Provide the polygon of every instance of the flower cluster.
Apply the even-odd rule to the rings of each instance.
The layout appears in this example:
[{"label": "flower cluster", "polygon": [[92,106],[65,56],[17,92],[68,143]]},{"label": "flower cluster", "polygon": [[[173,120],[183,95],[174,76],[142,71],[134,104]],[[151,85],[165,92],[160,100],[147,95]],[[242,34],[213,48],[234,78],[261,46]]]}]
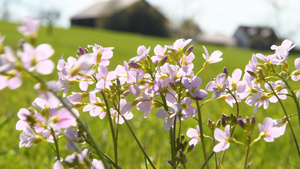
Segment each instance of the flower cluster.
[{"label": "flower cluster", "polygon": [[[18,113],[19,120],[16,125],[16,130],[21,130],[19,147],[29,147],[42,141],[56,144],[57,158],[52,168],[74,167],[105,168],[109,165],[119,168],[116,153],[114,161],[100,150],[89,131],[87,124],[84,124],[79,116],[83,112],[89,112],[91,117],[100,117],[96,120],[109,120],[115,154],[117,147],[118,126],[126,123],[149,163],[155,168],[152,162],[136,137],[128,121],[134,118],[136,110],[144,113],[144,118],[155,116],[161,119],[164,130],[170,132],[171,158],[168,162],[174,169],[180,165],[184,167],[188,161],[186,156],[201,140],[204,154],[206,157],[204,135],[211,138],[214,144],[213,152],[224,151],[229,148],[231,143],[244,144],[234,139],[234,132],[237,125],[241,127],[247,136],[247,150],[256,142],[262,138],[267,142],[272,142],[283,134],[291,116],[286,113],[282,120],[274,120],[267,116],[262,124],[258,124],[259,134],[257,139],[251,141],[251,135],[255,129],[256,121],[254,117],[242,119],[239,111],[238,104],[244,100],[247,105],[254,106],[254,115],[262,105],[267,110],[269,102],[274,103],[286,99],[289,94],[297,101],[299,92],[291,90],[288,81],[291,79],[297,82],[300,78],[300,61],[298,57],[295,61],[296,70],[289,72],[287,58],[290,50],[295,46],[287,39],[279,46],[274,45],[270,48],[276,53],[266,56],[259,54],[254,54],[245,68],[244,72],[240,69],[235,69],[230,77],[226,68],[208,83],[205,88],[200,88],[202,80],[198,75],[210,65],[222,61],[222,52],[218,50],[214,51],[210,54],[205,47],[203,56],[205,60],[201,69],[193,63],[195,56],[193,52],[194,46],[190,44],[192,39],[178,39],[171,45],[157,45],[154,49],[154,55],[151,55],[151,47],[139,46],[136,55],[113,70],[109,70],[108,66],[113,55],[113,47],[104,47],[98,44],[90,45],[85,48],[79,47],[77,55],[59,59],[56,67],[59,79],[45,83],[37,76],[51,74],[55,68],[54,63],[49,59],[55,52],[49,44],[42,44],[35,46],[33,42],[39,28],[39,21],[27,18],[23,26],[19,27],[18,31],[30,38],[30,43],[24,42],[16,53],[10,48],[3,45],[4,37],[0,37],[0,90],[6,87],[16,89],[22,84],[21,75],[26,72],[40,82],[34,86],[39,94],[30,108],[21,108]],[[208,120],[208,126],[212,133],[212,137],[204,134],[200,109],[207,101],[224,100],[231,107],[237,104],[237,115],[222,115],[222,119],[215,123]],[[64,158],[60,157],[58,146],[58,138],[64,136],[69,140],[65,148],[76,152]],[[186,141],[181,129],[181,124],[186,120],[191,118],[199,122],[195,129],[191,128],[187,130],[186,134],[190,139]],[[225,130],[220,129],[222,124]],[[93,156],[94,151],[97,157]],[[194,73],[195,68],[198,72]],[[210,91],[212,95],[210,99]]]}]

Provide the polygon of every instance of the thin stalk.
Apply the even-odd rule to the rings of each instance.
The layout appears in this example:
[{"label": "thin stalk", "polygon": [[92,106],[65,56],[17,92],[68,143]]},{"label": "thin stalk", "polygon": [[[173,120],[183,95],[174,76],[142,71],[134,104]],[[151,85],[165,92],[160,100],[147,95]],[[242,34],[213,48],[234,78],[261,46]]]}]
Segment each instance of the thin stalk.
[{"label": "thin stalk", "polygon": [[[215,165],[216,169],[218,169],[217,158],[217,153],[213,152],[214,154]],[[212,128],[211,132],[212,130],[212,136],[213,146],[215,146],[215,140],[214,135],[214,131]]]},{"label": "thin stalk", "polygon": [[[198,122],[200,130],[200,134],[201,132],[200,136],[203,149],[203,153],[205,160],[206,162],[207,160],[207,158],[205,145],[204,138],[203,133],[204,135],[203,130],[202,119],[201,114],[201,110],[198,99],[196,102],[197,106],[198,116]],[[210,166],[206,165],[206,168],[209,169],[209,167]]]},{"label": "thin stalk", "polygon": [[[171,159],[174,163],[175,161],[175,134],[173,137],[174,132],[172,131],[176,129],[174,128],[175,129],[171,128],[169,132],[170,136],[171,152]],[[168,108],[167,103],[165,97],[162,92],[160,92],[161,100],[162,98],[164,108],[167,112],[169,111]],[[176,122],[177,121],[173,122],[176,123]]]},{"label": "thin stalk", "polygon": [[85,132],[86,130],[87,135],[91,138],[91,141],[95,146],[96,151],[103,163],[105,167],[105,168],[109,168],[107,163],[104,157],[104,153],[101,150],[95,139],[88,128],[86,127],[84,122],[78,117],[77,116],[73,111],[69,105],[59,96],[58,96],[56,92],[55,92],[51,89],[47,87],[46,83],[40,78],[34,74],[30,72],[26,69],[22,69],[40,83],[44,86],[48,88],[48,89],[62,104],[72,115],[76,120],[82,127]]},{"label": "thin stalk", "polygon": [[60,160],[60,155],[58,143],[57,139],[55,135],[55,133],[52,127],[50,130],[53,137],[56,149],[56,151],[57,159]]},{"label": "thin stalk", "polygon": [[108,116],[110,127],[112,135],[113,143],[114,147],[114,151],[115,163],[118,164],[117,148],[117,142],[116,135],[112,121],[112,119],[110,111],[108,102],[105,95],[103,91],[101,91],[101,94],[103,99],[106,106],[106,112]]},{"label": "thin stalk", "polygon": [[282,102],[274,90],[271,84],[269,84],[266,80],[266,82],[270,87],[273,93],[276,97],[280,104],[284,112],[286,118],[288,122],[289,127],[291,131],[294,141],[296,145],[297,150],[299,158],[300,158],[300,151],[296,136],[295,135],[293,128],[290,122],[289,117],[284,106]]},{"label": "thin stalk", "polygon": [[246,169],[247,168],[248,158],[250,148],[251,140],[251,136],[249,136],[251,135],[247,136],[247,140],[248,144],[247,142],[246,153],[244,166],[244,169]]},{"label": "thin stalk", "polygon": [[[227,90],[234,99],[236,103],[237,112],[236,117],[237,119],[239,115],[239,105],[237,100],[234,94],[228,89]],[[235,130],[236,125],[234,125],[231,131],[230,137],[231,136],[232,136]]]},{"label": "thin stalk", "polygon": [[153,163],[150,158],[147,154],[143,147],[136,136],[133,130],[128,122],[124,117],[122,114],[122,117],[124,120],[131,133],[139,147],[143,153],[144,155],[145,156],[152,167],[154,169],[156,169],[155,165]]},{"label": "thin stalk", "polygon": [[201,169],[205,169],[204,168],[207,164],[210,159],[214,154],[216,152],[212,152],[209,156],[208,158],[202,166]]},{"label": "thin stalk", "polygon": [[292,95],[292,97],[296,106],[298,115],[298,121],[300,127],[300,106],[296,95],[292,89],[291,88],[289,84],[286,80],[282,78],[283,82],[286,84],[287,88],[290,92]]}]

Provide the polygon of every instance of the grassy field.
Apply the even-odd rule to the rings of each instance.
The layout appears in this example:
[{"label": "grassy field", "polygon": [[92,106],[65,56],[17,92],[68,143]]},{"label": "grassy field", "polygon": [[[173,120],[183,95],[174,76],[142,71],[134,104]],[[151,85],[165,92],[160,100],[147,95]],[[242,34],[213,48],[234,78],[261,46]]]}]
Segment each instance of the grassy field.
[{"label": "grassy field", "polygon": [[[0,137],[1,141],[0,148],[0,168],[51,168],[55,154],[49,146],[45,143],[41,143],[30,148],[23,148],[19,149],[18,145],[20,132],[15,130],[15,125],[18,120],[17,113],[20,108],[30,106],[37,95],[32,86],[37,82],[27,77],[25,77],[21,88],[13,91],[6,89],[0,91]],[[151,46],[151,50],[150,54],[153,55],[153,49],[157,44],[166,45],[172,45],[175,39],[148,36],[104,30],[75,27],[68,29],[61,29],[55,28],[52,35],[46,34],[46,28],[42,27],[39,32],[38,43],[50,43],[55,50],[55,54],[52,59],[56,62],[61,57],[75,56],[79,46],[84,47],[95,44],[101,45],[105,47],[115,47],[114,52],[114,56],[111,60],[109,68],[113,69],[124,61],[136,55],[136,50],[139,45]],[[170,159],[169,150],[169,133],[163,130],[163,121],[155,116],[155,111],[146,119],[143,118],[143,113],[134,110],[134,117],[130,122],[140,140],[158,168],[166,168],[169,166],[166,161]],[[251,168],[293,168],[291,163],[300,165],[299,159],[288,127],[284,136],[277,139],[272,143],[266,143],[262,140],[255,144],[251,150],[249,160],[253,162]],[[217,76],[222,70],[225,65],[230,73],[235,69],[239,68],[243,70],[253,53],[257,53],[257,51],[247,50],[237,48],[194,43],[194,52],[197,58],[194,60],[195,68],[195,72],[202,68],[204,61],[202,54],[204,52],[202,46],[205,45],[210,53],[217,49],[223,52],[223,61],[219,63],[212,65],[200,74],[203,81],[201,88],[205,88],[205,86],[210,79]],[[126,126],[121,126],[118,145],[119,157],[119,164],[124,168],[144,168],[144,158]],[[103,150],[112,156],[111,134],[109,132],[108,119],[91,118],[88,114],[81,113],[81,117],[89,124],[92,131],[98,140]],[[231,114],[236,112],[236,108],[232,108],[223,101],[215,101],[204,105],[203,110],[204,124],[209,117],[213,122],[220,119],[222,113]],[[23,37],[15,28],[20,25],[0,21],[0,34],[6,36],[4,44],[17,48],[19,39]],[[241,168],[244,162],[244,156],[245,150],[238,145],[233,144],[227,153],[224,165],[225,168]],[[267,110],[260,108],[256,116],[258,123],[262,123],[265,117],[280,118],[284,116],[281,107],[277,104],[271,104]],[[199,168],[203,163],[202,149],[199,143],[192,152],[188,156],[188,168]],[[246,106],[245,103],[241,103],[240,113],[243,117],[248,116],[252,116],[253,107]],[[286,99],[284,103],[290,115],[297,112],[291,99]],[[194,129],[197,124],[195,120],[191,119],[183,122],[183,132],[192,126]],[[245,141],[244,134],[238,126],[234,137],[241,141]],[[67,140],[59,139],[63,158],[71,152],[64,150],[64,146]],[[298,140],[300,131],[297,122],[297,118],[291,118]],[[292,55],[289,57],[292,69],[294,69],[293,60],[300,56]],[[206,138],[207,150],[212,151],[212,144],[210,140]],[[57,79],[57,74],[54,73],[44,79]],[[205,134],[210,135],[208,128],[205,125]],[[256,137],[258,133],[258,127],[252,136]],[[294,88],[298,88],[299,84],[294,84]],[[214,166],[211,159],[210,167]],[[221,153],[217,154],[220,158]]]}]

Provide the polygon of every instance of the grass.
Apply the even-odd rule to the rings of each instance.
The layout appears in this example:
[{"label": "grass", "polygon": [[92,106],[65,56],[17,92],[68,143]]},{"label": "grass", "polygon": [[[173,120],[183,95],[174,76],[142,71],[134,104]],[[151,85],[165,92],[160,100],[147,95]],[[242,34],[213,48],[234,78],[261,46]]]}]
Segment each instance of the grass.
[{"label": "grass", "polygon": [[[19,149],[18,144],[20,131],[15,131],[15,125],[18,120],[17,113],[20,108],[30,106],[37,94],[32,87],[36,82],[32,79],[25,77],[21,88],[13,91],[6,89],[0,91],[0,100],[1,104],[0,109],[0,136],[1,140],[0,149],[0,168],[51,168],[55,155],[51,148],[45,143],[40,143],[30,148],[23,148]],[[79,46],[86,47],[89,45],[97,44],[107,47],[115,47],[114,52],[114,56],[109,67],[112,71],[119,64],[123,64],[123,61],[128,59],[136,55],[136,50],[139,45],[151,46],[151,56],[154,48],[157,44],[166,45],[172,45],[176,39],[154,37],[128,33],[88,28],[74,27],[67,29],[61,29],[55,28],[52,35],[46,34],[46,28],[42,27],[39,32],[38,43],[50,43],[55,50],[55,54],[52,58],[56,63],[61,56],[75,56]],[[130,122],[138,137],[148,153],[154,161],[158,168],[170,168],[166,161],[170,159],[169,150],[169,133],[163,130],[163,121],[157,118],[154,111],[150,115],[147,119],[143,119],[143,113],[134,110],[134,117]],[[251,168],[293,168],[290,163],[299,164],[299,159],[288,127],[285,135],[277,139],[272,143],[266,143],[262,140],[255,144],[250,151],[249,162],[253,162]],[[195,66],[194,71],[196,72],[201,68],[204,61],[202,57],[203,50],[201,45],[205,45],[211,54],[215,49],[223,51],[223,61],[212,65],[200,74],[203,81],[201,87],[203,89],[210,79],[217,76],[222,70],[225,65],[230,73],[237,68],[243,69],[255,51],[230,47],[193,43],[194,47],[194,53],[196,57],[194,61]],[[122,125],[119,130],[119,140],[118,144],[119,158],[120,165],[125,168],[144,168],[144,158],[138,147],[135,143],[126,126]],[[86,121],[99,142],[104,151],[113,157],[112,150],[111,137],[107,119],[92,118],[87,114],[81,112],[81,117]],[[232,113],[235,114],[236,108],[232,108],[223,101],[219,100],[205,104],[202,109],[204,122],[209,118],[213,121],[220,119],[222,113],[228,114]],[[227,153],[224,165],[225,168],[241,168],[243,165],[245,151],[239,145],[233,144]],[[18,48],[18,40],[22,38],[22,35],[16,31],[17,24],[0,21],[0,30],[1,34],[6,36],[4,44]],[[262,123],[265,117],[280,118],[284,116],[279,104],[271,104],[267,110],[260,108],[258,112],[255,116],[258,122]],[[188,156],[189,160],[187,164],[188,168],[199,168],[204,162],[200,143]],[[243,117],[248,116],[252,116],[253,107],[246,106],[245,103],[241,103],[240,113]],[[193,118],[183,122],[182,130],[184,135],[187,128],[196,127],[197,123]],[[296,113],[291,99],[286,99],[284,103],[289,113]],[[239,127],[237,127],[235,136],[238,141],[245,141],[243,133]],[[298,140],[300,131],[296,118],[291,118]],[[64,151],[64,145],[67,140],[59,139],[63,157],[71,153],[68,151]],[[206,138],[207,150],[212,150],[212,144],[210,140]],[[46,80],[58,78],[54,72],[52,75],[45,77]],[[291,55],[289,62],[293,66],[293,60],[300,55]],[[205,134],[210,135],[208,128],[204,126]],[[254,137],[258,134],[257,127],[253,136]],[[212,159],[210,166],[214,167]],[[298,87],[296,82],[293,87]],[[221,153],[217,155],[220,157]]]}]

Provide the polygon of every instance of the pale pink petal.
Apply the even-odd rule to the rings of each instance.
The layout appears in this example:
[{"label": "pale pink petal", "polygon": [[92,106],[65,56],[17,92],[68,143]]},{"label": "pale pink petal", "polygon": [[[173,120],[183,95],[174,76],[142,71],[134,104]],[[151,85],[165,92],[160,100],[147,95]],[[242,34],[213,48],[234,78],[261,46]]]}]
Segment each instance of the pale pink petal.
[{"label": "pale pink petal", "polygon": [[38,61],[47,59],[53,55],[54,53],[54,51],[52,47],[50,46],[52,45],[46,44],[42,44],[38,46],[37,46],[35,50],[37,59],[38,59]]},{"label": "pale pink petal", "polygon": [[52,73],[55,67],[54,63],[52,62],[54,61],[49,60],[46,60],[38,62],[36,66],[34,67],[36,67],[36,71],[41,74],[45,75],[50,74]]}]

